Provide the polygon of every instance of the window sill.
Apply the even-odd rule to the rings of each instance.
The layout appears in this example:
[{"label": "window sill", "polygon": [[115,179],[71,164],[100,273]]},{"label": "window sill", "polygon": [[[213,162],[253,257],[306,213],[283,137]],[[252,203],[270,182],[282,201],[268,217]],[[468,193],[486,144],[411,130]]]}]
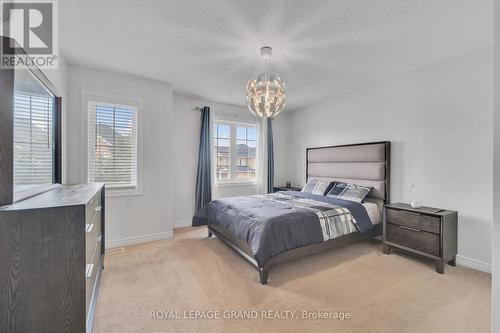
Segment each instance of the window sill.
[{"label": "window sill", "polygon": [[142,196],[142,191],[138,190],[122,190],[118,189],[106,188],[105,198],[112,197],[125,197]]},{"label": "window sill", "polygon": [[215,186],[218,187],[226,187],[245,186],[257,186],[257,182],[251,181],[249,182],[232,182],[216,183]]}]

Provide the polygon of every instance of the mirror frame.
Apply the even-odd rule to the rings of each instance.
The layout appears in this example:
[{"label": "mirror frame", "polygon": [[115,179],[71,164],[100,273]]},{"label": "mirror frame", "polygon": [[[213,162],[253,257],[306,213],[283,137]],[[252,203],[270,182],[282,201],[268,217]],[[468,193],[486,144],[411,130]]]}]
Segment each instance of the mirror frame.
[{"label": "mirror frame", "polygon": [[[55,111],[53,125],[55,139],[54,146],[54,184],[42,185],[18,193],[14,193],[14,149],[13,145],[14,125],[13,105],[14,87],[14,75],[15,69],[6,69],[0,68],[0,104],[0,206],[12,204],[53,188],[55,184],[62,184],[62,99],[53,85],[39,68],[33,67],[25,67],[37,80],[55,96]],[[13,39],[1,36],[1,44],[13,42],[17,44]],[[19,47],[15,49],[17,54],[27,55],[23,49]]]}]

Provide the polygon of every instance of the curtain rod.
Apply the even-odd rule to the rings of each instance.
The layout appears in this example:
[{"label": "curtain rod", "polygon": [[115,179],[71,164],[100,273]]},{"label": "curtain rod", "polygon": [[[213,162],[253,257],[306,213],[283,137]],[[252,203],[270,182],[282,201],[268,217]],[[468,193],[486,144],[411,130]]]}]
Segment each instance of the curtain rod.
[{"label": "curtain rod", "polygon": [[[235,118],[242,117],[246,117],[251,115],[249,115],[243,114],[235,112],[226,111],[215,109],[210,107],[211,111],[218,113],[234,116]],[[202,107],[194,107],[190,110],[196,111],[200,111],[204,108]]]}]

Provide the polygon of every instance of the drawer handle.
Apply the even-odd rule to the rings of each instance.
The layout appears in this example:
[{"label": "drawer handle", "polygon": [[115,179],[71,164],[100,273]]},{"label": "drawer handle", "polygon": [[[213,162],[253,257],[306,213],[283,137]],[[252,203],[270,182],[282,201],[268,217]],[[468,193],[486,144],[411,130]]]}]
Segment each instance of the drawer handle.
[{"label": "drawer handle", "polygon": [[86,232],[88,233],[92,232],[92,230],[95,225],[96,224],[90,223],[92,224],[87,224],[86,227]]},{"label": "drawer handle", "polygon": [[102,206],[99,206],[95,208],[96,213],[97,212],[100,212],[102,210]]},{"label": "drawer handle", "polygon": [[412,231],[418,232],[422,231],[418,229],[405,226],[400,226],[400,228]]},{"label": "drawer handle", "polygon": [[87,264],[86,267],[86,273],[85,277],[87,278],[91,278],[92,276],[94,264]]},{"label": "drawer handle", "polygon": [[91,222],[90,223],[90,224],[94,224],[94,220],[95,221],[97,215],[95,213],[94,215]]}]

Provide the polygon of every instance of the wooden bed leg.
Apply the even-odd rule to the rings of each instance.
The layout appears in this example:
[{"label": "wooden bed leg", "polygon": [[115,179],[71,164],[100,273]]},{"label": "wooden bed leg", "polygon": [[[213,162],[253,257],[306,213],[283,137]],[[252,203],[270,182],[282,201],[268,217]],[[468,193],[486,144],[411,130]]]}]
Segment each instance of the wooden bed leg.
[{"label": "wooden bed leg", "polygon": [[268,278],[268,270],[266,270],[262,268],[260,268],[259,271],[260,283],[263,285],[267,284]]},{"label": "wooden bed leg", "polygon": [[387,255],[389,255],[391,251],[391,247],[389,245],[383,244],[383,253]]},{"label": "wooden bed leg", "polygon": [[211,238],[213,235],[212,231],[209,229],[208,230],[208,238]]}]

